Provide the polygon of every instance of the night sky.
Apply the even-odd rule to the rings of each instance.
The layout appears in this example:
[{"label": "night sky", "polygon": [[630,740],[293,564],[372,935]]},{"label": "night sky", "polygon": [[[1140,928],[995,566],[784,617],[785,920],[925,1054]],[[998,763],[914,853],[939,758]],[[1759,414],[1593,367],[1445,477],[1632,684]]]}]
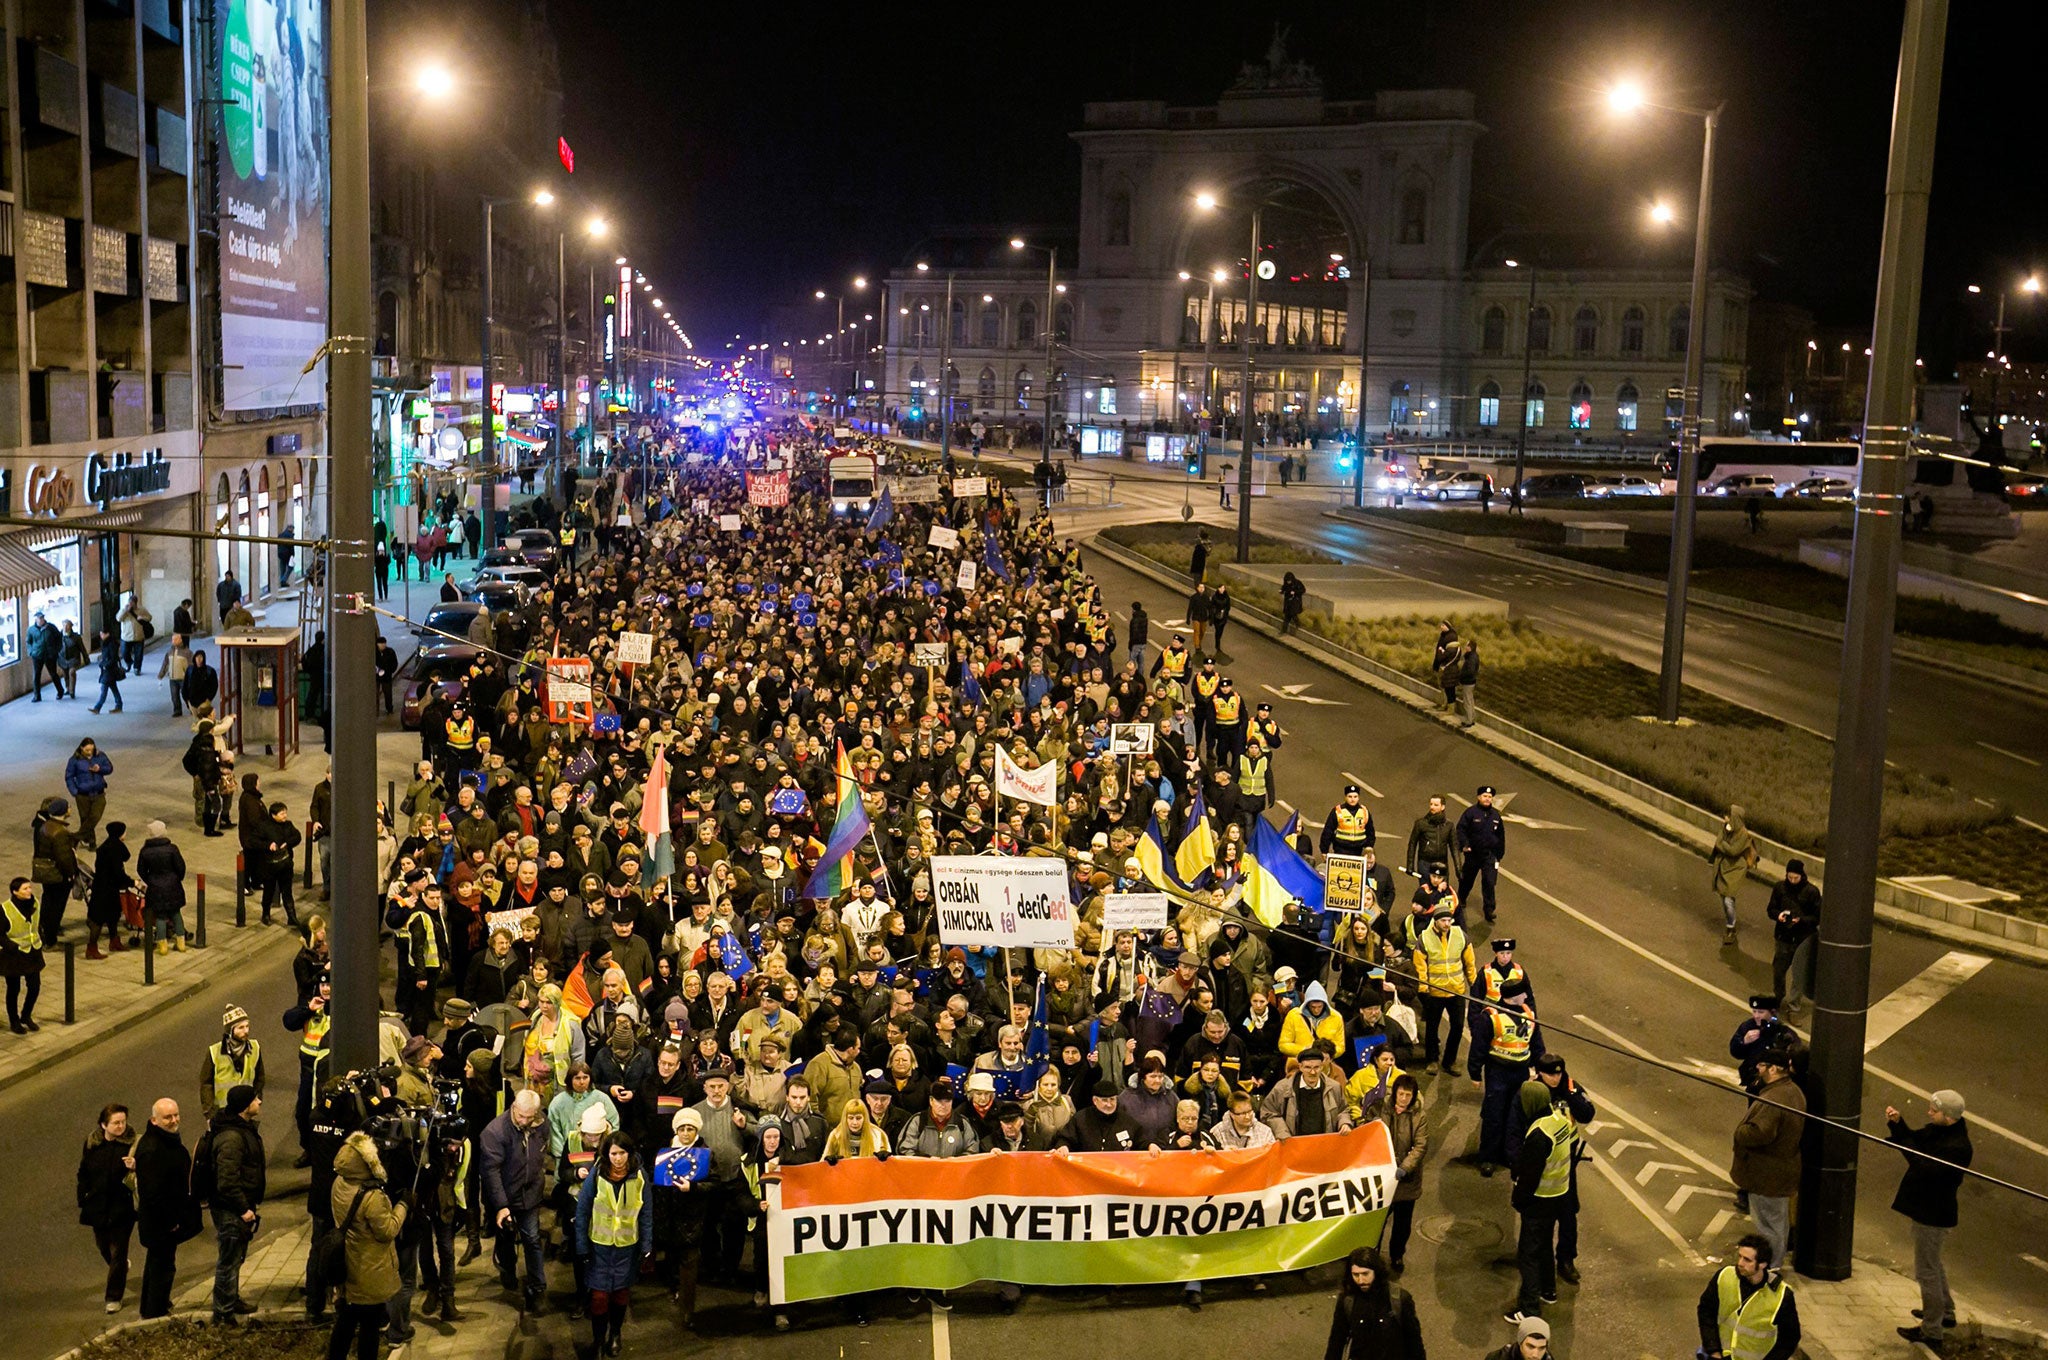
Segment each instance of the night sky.
[{"label": "night sky", "polygon": [[[1697,192],[1699,121],[1657,113],[1619,122],[1598,100],[1612,73],[1636,74],[1655,96],[1697,106],[1725,100],[1715,197],[1716,259],[1746,272],[1762,298],[1808,305],[1823,323],[1866,324],[1871,311],[1903,0],[1395,1],[1182,8],[1068,3],[944,7],[701,5],[662,0],[549,0],[562,46],[567,122],[583,191],[615,208],[635,256],[649,259],[701,348],[716,352],[736,331],[756,340],[768,310],[861,272],[884,272],[938,227],[1073,227],[1078,196],[1078,150],[1069,139],[1088,99],[1162,98],[1177,104],[1213,103],[1243,62],[1262,57],[1277,21],[1291,28],[1290,50],[1318,66],[1329,98],[1364,98],[1380,88],[1451,86],[1474,90],[1485,127],[1474,172],[1473,244],[1504,226],[1595,222],[1633,233],[1653,197],[1689,207]],[[1950,17],[1921,333],[1932,369],[1988,343],[1991,303],[1963,294],[1970,281],[1996,288],[2048,263],[2039,225],[2048,220],[2037,75],[2030,60],[2048,38],[2048,6],[1956,3]],[[2048,296],[2012,307],[2014,357],[2048,353]]]}]

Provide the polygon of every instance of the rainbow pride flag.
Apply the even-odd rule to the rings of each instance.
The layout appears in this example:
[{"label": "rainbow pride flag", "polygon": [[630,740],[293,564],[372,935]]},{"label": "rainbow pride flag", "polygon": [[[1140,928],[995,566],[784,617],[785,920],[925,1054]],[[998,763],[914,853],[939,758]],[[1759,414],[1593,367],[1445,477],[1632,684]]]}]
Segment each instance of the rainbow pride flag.
[{"label": "rainbow pride flag", "polygon": [[853,856],[859,842],[870,834],[871,822],[862,802],[859,784],[853,777],[844,746],[840,741],[837,751],[836,763],[838,807],[834,824],[818,866],[806,884],[802,896],[815,899],[832,899],[848,891],[855,885],[856,873]]}]

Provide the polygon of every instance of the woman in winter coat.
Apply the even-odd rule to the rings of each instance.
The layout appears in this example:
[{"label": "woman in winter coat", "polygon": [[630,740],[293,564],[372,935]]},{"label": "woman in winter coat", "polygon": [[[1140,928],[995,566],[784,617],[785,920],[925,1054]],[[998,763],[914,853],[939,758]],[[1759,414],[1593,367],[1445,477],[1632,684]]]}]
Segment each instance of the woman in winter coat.
[{"label": "woman in winter coat", "polygon": [[385,1174],[375,1143],[365,1132],[351,1133],[334,1159],[335,1178],[330,1197],[330,1218],[337,1228],[346,1223],[346,1278],[337,1293],[334,1325],[327,1354],[335,1360],[345,1357],[353,1340],[359,1360],[375,1360],[388,1318],[388,1301],[401,1290],[397,1242],[406,1220],[406,1208],[393,1203],[385,1184]]},{"label": "woman in winter coat", "polygon": [[1731,804],[1723,828],[1710,852],[1710,862],[1713,872],[1712,891],[1719,899],[1724,912],[1724,945],[1736,942],[1736,886],[1748,871],[1757,864],[1759,855],[1755,837],[1747,830],[1743,806]]},{"label": "woman in winter coat", "polygon": [[263,868],[269,861],[268,825],[271,820],[266,800],[259,787],[259,776],[255,771],[242,773],[236,808],[236,823],[239,829],[245,872],[251,889],[261,889]]},{"label": "woman in winter coat", "polygon": [[[656,1187],[653,1192],[656,1209],[656,1239],[662,1250],[662,1277],[680,1308],[680,1322],[686,1329],[692,1326],[697,1294],[702,1232],[706,1214],[720,1208],[714,1188],[679,1176],[674,1184]],[[703,1120],[700,1111],[685,1107],[671,1121],[674,1149],[688,1149],[699,1145]]]},{"label": "woman in winter coat", "polygon": [[578,1254],[587,1260],[585,1282],[588,1293],[587,1308],[597,1355],[618,1355],[621,1351],[621,1333],[633,1283],[637,1280],[642,1260],[654,1250],[653,1197],[630,1135],[616,1132],[607,1135],[597,1152],[596,1171],[585,1179],[576,1197],[575,1237]]},{"label": "woman in winter coat", "polygon": [[108,1268],[105,1290],[105,1311],[110,1314],[119,1311],[128,1274],[130,1240],[137,1218],[134,1175],[134,1136],[128,1125],[128,1109],[122,1104],[109,1104],[100,1112],[97,1127],[86,1139],[77,1173],[77,1196],[80,1224],[93,1228],[96,1245]]},{"label": "woman in winter coat", "polygon": [[480,1008],[506,1002],[513,987],[519,980],[519,960],[513,949],[514,939],[510,930],[500,927],[491,932],[487,947],[472,956],[459,994]]},{"label": "woman in winter coat", "polygon": [[173,948],[183,952],[188,946],[182,912],[187,899],[183,881],[187,869],[181,853],[168,836],[165,822],[153,820],[146,824],[146,839],[136,857],[136,871],[142,882],[150,934],[158,954],[168,953]]},{"label": "woman in winter coat", "polygon": [[125,841],[126,824],[118,820],[105,824],[106,837],[96,852],[94,874],[87,901],[88,942],[87,959],[105,958],[97,945],[103,929],[108,937],[108,952],[118,952],[125,949],[121,936],[123,926],[122,893],[135,885],[126,867],[131,856]]},{"label": "woman in winter coat", "polygon": [[1410,1235],[1415,1207],[1421,1194],[1423,1165],[1428,1143],[1418,1082],[1413,1076],[1405,1073],[1394,1079],[1390,1100],[1380,1107],[1379,1120],[1388,1128],[1397,1170],[1397,1182],[1384,1238],[1390,1274],[1397,1276],[1404,1270],[1405,1249]]},{"label": "woman in winter coat", "polygon": [[60,934],[63,916],[78,875],[75,834],[69,824],[69,807],[66,799],[50,798],[32,821],[32,880],[42,888],[41,934],[46,946],[54,946]]},{"label": "woman in winter coat", "polygon": [[79,743],[66,765],[65,786],[77,806],[79,817],[79,839],[88,849],[96,845],[96,832],[105,808],[108,775],[113,772],[112,762],[90,737]]},{"label": "woman in winter coat", "polygon": [[1358,1248],[1349,1255],[1344,1283],[1337,1298],[1324,1360],[1427,1360],[1412,1296],[1392,1284],[1385,1262],[1376,1249]]}]

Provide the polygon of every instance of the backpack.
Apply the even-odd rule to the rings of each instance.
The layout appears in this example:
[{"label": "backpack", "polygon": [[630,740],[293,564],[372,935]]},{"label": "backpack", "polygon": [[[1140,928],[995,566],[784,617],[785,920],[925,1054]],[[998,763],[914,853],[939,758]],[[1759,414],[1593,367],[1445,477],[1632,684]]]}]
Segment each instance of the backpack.
[{"label": "backpack", "polygon": [[331,1225],[319,1234],[313,1245],[313,1261],[321,1279],[331,1282],[345,1282],[347,1273],[347,1237],[362,1201],[370,1187],[364,1186],[356,1191],[344,1220],[338,1225]]},{"label": "backpack", "polygon": [[210,1125],[200,1136],[194,1147],[192,1160],[191,1189],[193,1203],[204,1207],[211,1201],[216,1190],[216,1172],[214,1162],[214,1129]]},{"label": "backpack", "polygon": [[182,768],[189,776],[198,777],[202,771],[202,766],[196,737],[194,743],[189,745],[182,759]]}]

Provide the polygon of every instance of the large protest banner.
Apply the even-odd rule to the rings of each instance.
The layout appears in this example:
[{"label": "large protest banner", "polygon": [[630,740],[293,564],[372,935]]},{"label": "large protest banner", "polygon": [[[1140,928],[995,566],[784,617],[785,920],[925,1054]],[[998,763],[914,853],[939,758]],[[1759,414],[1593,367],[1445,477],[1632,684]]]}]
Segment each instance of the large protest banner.
[{"label": "large protest banner", "polygon": [[953,1289],[981,1279],[1042,1286],[1158,1284],[1303,1269],[1378,1243],[1397,1177],[1386,1126],[1374,1121],[1348,1133],[1291,1138],[1259,1149],[1150,1153],[1002,1153],[949,1159],[863,1158],[785,1167],[769,1194],[770,1293],[777,1304],[885,1288]]},{"label": "large protest banner", "polygon": [[1024,856],[936,856],[930,860],[933,891],[941,940],[948,946],[1073,949],[1076,914],[1071,898],[1064,859]]}]

